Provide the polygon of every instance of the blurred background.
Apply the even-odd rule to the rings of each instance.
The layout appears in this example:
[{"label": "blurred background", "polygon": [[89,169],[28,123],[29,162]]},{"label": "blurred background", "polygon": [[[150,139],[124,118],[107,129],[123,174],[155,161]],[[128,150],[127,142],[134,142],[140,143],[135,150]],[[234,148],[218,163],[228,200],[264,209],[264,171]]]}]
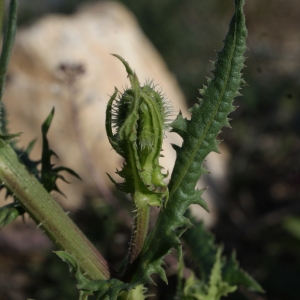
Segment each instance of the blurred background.
[{"label": "blurred background", "polygon": [[[257,280],[266,291],[266,295],[256,295],[246,292],[231,296],[227,299],[240,299],[299,300],[300,291],[300,86],[300,2],[296,0],[250,0],[244,5],[249,35],[247,40],[246,65],[244,77],[248,85],[242,88],[243,96],[234,101],[240,107],[231,114],[233,129],[224,129],[220,136],[227,154],[226,188],[215,191],[218,195],[216,201],[217,218],[210,229],[214,233],[217,242],[224,245],[224,251],[228,256],[234,249],[241,266]],[[220,50],[233,10],[233,0],[192,0],[188,1],[176,0],[121,0],[123,4],[135,15],[141,28],[162,56],[168,67],[176,78],[190,107],[197,101],[198,91],[206,81],[205,76],[212,76],[209,72],[212,68],[210,61],[215,59],[215,51]],[[0,300],[29,298],[38,299],[76,299],[77,292],[74,288],[74,281],[68,274],[68,269],[51,252],[51,247],[45,237],[44,247],[37,247],[36,251],[27,251],[8,242],[9,236],[0,236]],[[73,219],[109,260],[118,264],[125,255],[130,228],[124,226],[114,213],[112,207],[100,205],[95,199],[73,213]],[[20,0],[19,25],[25,28],[49,13],[73,14],[87,1],[71,0],[30,0],[24,1]],[[167,299],[165,287],[158,299]],[[26,234],[23,225],[19,223],[20,235]],[[208,184],[214,190],[214,181]]]}]

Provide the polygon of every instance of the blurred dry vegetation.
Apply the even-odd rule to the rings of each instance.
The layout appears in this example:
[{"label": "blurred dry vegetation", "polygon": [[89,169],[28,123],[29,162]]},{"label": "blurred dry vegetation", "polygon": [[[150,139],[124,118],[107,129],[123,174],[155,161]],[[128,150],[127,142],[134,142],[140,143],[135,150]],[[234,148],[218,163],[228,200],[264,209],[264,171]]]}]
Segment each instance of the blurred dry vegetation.
[{"label": "blurred dry vegetation", "polygon": [[[300,292],[299,280],[300,276],[300,129],[300,2],[296,0],[247,0],[245,10],[249,34],[246,67],[243,74],[248,85],[242,89],[243,96],[235,101],[239,108],[231,115],[233,130],[225,129],[221,135],[230,153],[228,192],[223,195],[218,221],[212,230],[216,236],[217,241],[224,244],[226,254],[235,249],[242,267],[256,278],[268,293],[261,296],[253,296],[246,293],[230,296],[229,299],[247,299],[298,300]],[[197,89],[201,87],[212,68],[209,60],[215,60],[214,50],[220,50],[233,9],[233,0],[163,0],[141,1],[129,0],[121,0],[135,14],[143,30],[162,55],[171,71],[175,74],[190,106],[196,101],[198,94]],[[3,241],[0,245],[0,264],[4,266],[0,273],[0,299],[23,299],[21,294],[36,299],[76,299],[73,283],[67,273],[67,268],[50,255],[45,258],[43,253],[27,253],[11,256],[5,252]],[[79,211],[73,218],[109,259],[120,260],[126,249],[121,232],[129,232],[117,222],[108,207],[106,212],[88,206],[85,211]],[[20,0],[20,25],[25,26],[43,14],[50,12],[71,13],[84,1],[74,0],[56,1]],[[160,299],[167,299],[168,292],[162,288]],[[86,220],[92,220],[93,227],[87,225]],[[14,287],[10,285],[10,280],[18,285]],[[16,294],[8,290],[21,291]],[[114,239],[109,238],[116,232]]]}]

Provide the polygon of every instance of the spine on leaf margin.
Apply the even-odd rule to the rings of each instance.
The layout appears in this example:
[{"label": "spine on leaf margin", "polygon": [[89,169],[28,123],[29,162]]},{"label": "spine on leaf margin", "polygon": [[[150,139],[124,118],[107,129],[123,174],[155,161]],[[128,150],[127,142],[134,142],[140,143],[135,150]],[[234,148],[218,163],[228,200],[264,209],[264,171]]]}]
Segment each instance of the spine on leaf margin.
[{"label": "spine on leaf margin", "polygon": [[176,120],[171,124],[173,131],[179,134],[183,139],[182,147],[174,146],[177,156],[169,187],[170,196],[166,208],[161,211],[155,227],[145,243],[141,260],[135,271],[134,281],[151,282],[150,274],[158,273],[163,280],[167,280],[164,270],[161,266],[163,257],[174,247],[181,257],[181,245],[179,237],[192,223],[183,215],[190,204],[198,204],[207,210],[207,206],[201,196],[204,190],[195,190],[196,183],[202,175],[206,173],[203,162],[207,155],[212,151],[218,152],[218,142],[216,138],[223,126],[229,126],[227,115],[235,109],[232,103],[234,98],[240,95],[238,91],[244,83],[241,71],[244,66],[244,58],[243,54],[246,48],[245,41],[247,34],[243,10],[244,0],[235,0],[235,13],[231,21],[222,51],[218,53],[214,72],[214,78],[208,80],[208,86],[204,86],[200,91],[202,98],[191,110],[192,116],[190,120],[184,119],[180,113]]}]

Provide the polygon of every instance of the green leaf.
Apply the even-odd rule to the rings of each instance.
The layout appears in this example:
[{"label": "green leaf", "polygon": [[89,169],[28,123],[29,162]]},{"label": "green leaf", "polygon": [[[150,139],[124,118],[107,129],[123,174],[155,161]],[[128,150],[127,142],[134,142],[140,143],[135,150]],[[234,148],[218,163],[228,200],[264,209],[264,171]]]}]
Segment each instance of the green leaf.
[{"label": "green leaf", "polygon": [[217,251],[217,247],[215,243],[213,235],[206,229],[203,222],[197,222],[192,219],[193,227],[186,231],[183,235],[183,239],[189,248],[191,252],[191,256],[195,259],[195,264],[197,265],[197,269],[200,270],[202,280],[207,281],[209,277],[214,264]]},{"label": "green leaf", "polygon": [[206,297],[203,297],[203,300],[219,300],[222,296],[226,296],[230,293],[231,293],[235,291],[237,287],[235,286],[231,286],[229,282],[224,281],[222,277],[222,265],[221,256],[222,248],[220,247],[217,252],[216,259],[213,268],[211,272],[209,283],[208,292]]},{"label": "green leaf", "polygon": [[205,282],[196,278],[193,272],[189,278],[186,281],[183,288],[183,291],[177,293],[177,298],[181,297],[180,300],[218,300],[222,297],[227,295],[235,291],[237,287],[232,285],[224,280],[222,276],[222,266],[221,253],[222,251],[221,246],[217,251],[215,258],[214,264],[209,277],[209,281]]},{"label": "green leaf", "polygon": [[127,292],[124,291],[119,294],[118,299],[119,300],[144,300],[147,298],[147,294],[146,296],[145,293],[147,290],[143,285],[140,285],[135,288]]},{"label": "green leaf", "polygon": [[283,223],[283,227],[292,235],[296,238],[299,239],[300,239],[300,218],[298,217],[289,217],[285,219]]},{"label": "green leaf", "polygon": [[55,109],[53,108],[48,116],[42,125],[42,141],[43,139],[42,156],[41,161],[42,165],[41,172],[41,176],[40,180],[44,187],[48,192],[56,191],[64,195],[58,188],[56,182],[58,178],[66,182],[65,178],[58,172],[64,171],[70,174],[79,179],[81,178],[76,172],[66,167],[60,166],[56,167],[51,163],[51,159],[52,155],[57,156],[54,151],[50,149],[49,144],[47,137],[48,132],[54,116]]},{"label": "green leaf", "polygon": [[25,212],[23,208],[17,203],[11,203],[0,208],[0,229],[1,229],[11,223],[19,216],[23,215]]},{"label": "green leaf", "polygon": [[76,260],[72,255],[65,251],[56,251],[55,254],[57,255],[65,262],[69,265],[69,270],[72,275],[74,275],[78,283],[77,286],[80,292],[80,299],[88,299],[88,295],[95,295],[98,300],[117,300],[119,294],[123,291],[129,292],[129,291],[137,286],[134,284],[124,283],[119,280],[114,278],[107,280],[90,280],[82,273]]},{"label": "green leaf", "polygon": [[15,138],[20,136],[22,133],[17,133],[15,134],[0,134],[0,139],[4,140],[5,141],[10,141]]},{"label": "green leaf", "polygon": [[[206,229],[203,222],[199,222],[193,221],[193,228],[191,228],[184,233],[183,238],[189,248],[197,266],[200,271],[203,282],[207,283],[210,274],[213,267],[215,263],[215,259],[218,249],[214,242],[214,238],[212,234]],[[222,280],[231,285],[236,286],[243,285],[247,288],[252,291],[259,292],[264,292],[261,286],[246,272],[239,268],[239,264],[236,259],[234,252],[227,261],[224,257],[223,259]]]},{"label": "green leaf", "polygon": [[[54,114],[54,107],[42,126],[43,146],[42,158],[41,161],[34,161],[30,159],[30,153],[35,144],[36,140],[31,141],[25,150],[19,148],[15,142],[11,142],[11,145],[18,156],[18,157],[27,168],[43,185],[48,192],[55,190],[61,193],[56,185],[56,181],[58,178],[66,182],[67,182],[60,172],[64,171],[79,179],[80,179],[79,175],[71,169],[61,166],[55,168],[51,162],[51,157],[56,154],[49,148],[49,144],[46,136],[50,127]],[[25,213],[25,210],[20,206],[19,201],[11,190],[4,184],[1,184],[0,189],[7,188],[6,197],[11,196],[14,198],[14,203],[4,207],[1,210],[2,221],[0,221],[0,227],[12,222],[16,217]],[[1,106],[2,122],[2,132],[0,135],[0,139],[9,141],[13,138],[20,135],[18,134],[7,134],[5,113],[4,106]],[[42,164],[41,173],[38,169],[38,166],[41,162]]]},{"label": "green leaf", "polygon": [[176,248],[179,258],[181,254],[181,245],[179,236],[191,222],[183,215],[190,204],[198,204],[206,208],[204,201],[201,197],[202,191],[195,191],[195,186],[201,175],[206,173],[203,163],[207,155],[212,151],[218,151],[218,142],[216,138],[222,127],[228,125],[227,115],[235,109],[232,103],[234,98],[239,94],[239,90],[243,84],[241,70],[244,66],[245,41],[247,33],[243,10],[244,0],[235,0],[235,13],[231,21],[222,51],[218,53],[218,59],[215,65],[214,78],[210,80],[208,86],[201,91],[202,101],[191,109],[192,116],[190,120],[184,119],[180,114],[173,124],[173,131],[179,134],[183,140],[182,147],[174,146],[177,156],[169,186],[170,198],[165,208],[161,210],[155,227],[147,239],[143,251],[143,256],[135,271],[135,281],[151,281],[150,274],[161,269],[157,267],[162,263],[162,259],[172,248]]},{"label": "green leaf", "polygon": [[237,262],[235,253],[233,252],[231,256],[228,261],[227,261],[223,270],[223,277],[225,281],[232,285],[244,285],[248,290],[256,292],[263,293],[265,292],[263,288],[247,273],[243,270],[239,268],[239,263]]}]

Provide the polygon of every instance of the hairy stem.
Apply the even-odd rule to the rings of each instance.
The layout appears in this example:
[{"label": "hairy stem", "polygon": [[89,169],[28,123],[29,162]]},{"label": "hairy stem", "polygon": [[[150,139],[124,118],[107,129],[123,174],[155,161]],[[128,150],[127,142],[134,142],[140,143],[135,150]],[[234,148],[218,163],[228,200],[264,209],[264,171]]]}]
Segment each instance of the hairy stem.
[{"label": "hairy stem", "polygon": [[[129,263],[131,264],[137,259],[140,254],[142,250],[147,233],[148,229],[149,217],[149,206],[144,204],[142,205],[136,205],[135,207],[135,211],[133,231],[131,242],[131,251],[129,259]],[[137,197],[139,196],[135,196],[135,198]]]},{"label": "hairy stem", "polygon": [[24,208],[38,225],[58,247],[72,255],[77,261],[81,269],[91,280],[110,279],[109,265],[80,230],[67,215],[59,205],[43,187],[33,175],[28,172],[24,165],[20,163],[15,151],[7,143],[0,139],[0,179],[19,201]]},{"label": "hairy stem", "polygon": [[[148,203],[148,199],[147,195],[143,192],[143,187],[139,179],[138,169],[132,164],[132,171],[134,182],[135,188],[135,192],[132,196],[134,205],[134,222],[132,230],[132,234],[130,244],[128,258],[126,264],[124,276],[127,281],[131,277],[132,267],[137,264],[137,260],[143,248],[146,237],[148,231],[149,217],[150,211]],[[133,154],[130,147],[128,147],[131,159],[129,161],[134,161]]]},{"label": "hairy stem", "polygon": [[[128,259],[126,263],[125,271],[123,277],[126,281],[130,281],[131,274],[132,270],[132,266],[137,264],[138,259],[142,251],[147,234],[149,221],[150,207],[145,202],[140,204],[134,205],[134,222],[132,230],[132,234],[130,244]],[[135,193],[133,197],[135,203],[139,203],[140,198],[144,196],[139,193]]]}]

